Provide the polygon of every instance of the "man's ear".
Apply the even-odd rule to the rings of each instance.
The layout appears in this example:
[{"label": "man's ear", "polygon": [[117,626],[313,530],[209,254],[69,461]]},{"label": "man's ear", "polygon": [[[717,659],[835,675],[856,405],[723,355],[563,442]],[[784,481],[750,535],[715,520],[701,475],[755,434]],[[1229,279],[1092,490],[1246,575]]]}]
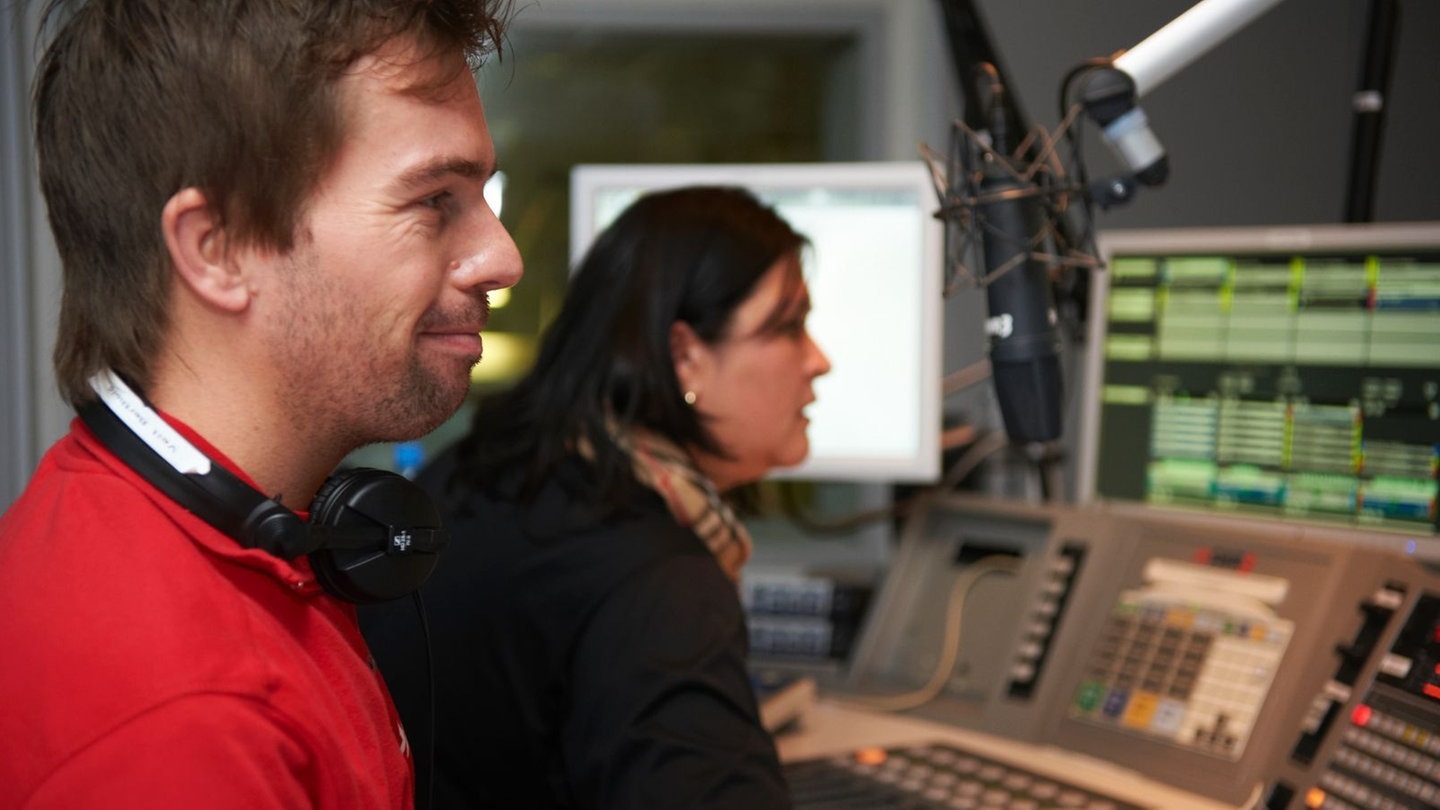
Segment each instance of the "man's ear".
[{"label": "man's ear", "polygon": [[248,306],[251,296],[243,270],[227,244],[227,236],[220,218],[211,208],[203,192],[193,187],[186,187],[172,196],[162,210],[162,231],[178,280],[195,295],[215,307],[238,312]]}]

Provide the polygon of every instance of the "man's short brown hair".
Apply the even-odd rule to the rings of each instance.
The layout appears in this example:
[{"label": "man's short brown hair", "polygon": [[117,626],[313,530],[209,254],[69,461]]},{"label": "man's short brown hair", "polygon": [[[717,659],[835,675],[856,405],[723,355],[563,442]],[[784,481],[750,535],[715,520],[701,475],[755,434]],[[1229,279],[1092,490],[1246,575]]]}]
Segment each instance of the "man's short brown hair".
[{"label": "man's short brown hair", "polygon": [[146,389],[165,328],[172,268],[161,230],[161,211],[170,197],[187,186],[200,189],[226,230],[228,244],[290,250],[306,200],[334,159],[344,132],[335,86],[344,69],[396,37],[410,37],[430,54],[463,53],[471,67],[501,45],[509,0],[47,0],[41,31],[56,30],[38,68],[33,97],[41,185],[64,270],[63,293],[54,363],[61,394],[74,406],[93,397],[86,380],[108,366]]}]

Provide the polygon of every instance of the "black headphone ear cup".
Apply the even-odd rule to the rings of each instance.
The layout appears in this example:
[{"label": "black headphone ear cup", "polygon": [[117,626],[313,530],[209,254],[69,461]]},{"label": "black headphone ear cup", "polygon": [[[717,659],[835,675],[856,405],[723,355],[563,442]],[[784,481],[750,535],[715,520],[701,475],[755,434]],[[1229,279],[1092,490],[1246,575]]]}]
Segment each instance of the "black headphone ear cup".
[{"label": "black headphone ear cup", "polygon": [[[410,480],[396,473],[376,469],[360,468],[337,473],[329,479],[317,494],[310,510],[310,524],[326,528],[331,535],[343,537],[347,529],[371,532],[394,527],[441,530],[442,526],[439,512],[426,492]],[[429,576],[438,561],[438,550],[415,550],[395,554],[382,544],[361,548],[334,548],[326,544],[308,556],[319,583],[330,593],[340,599],[361,604],[388,601],[416,591]]]},{"label": "black headphone ear cup", "polygon": [[[129,467],[170,498],[246,548],[259,548],[289,561],[307,553],[318,582],[335,597],[357,603],[388,601],[416,591],[432,571],[447,537],[438,512],[425,491],[405,477],[389,471],[364,468],[338,473],[325,483],[311,505],[309,523],[216,463],[196,465],[193,458],[210,459],[167,425],[148,402],[119,377],[107,371],[91,380],[98,398],[82,404],[76,411],[95,436]],[[145,439],[113,409],[120,408],[146,428]]]}]

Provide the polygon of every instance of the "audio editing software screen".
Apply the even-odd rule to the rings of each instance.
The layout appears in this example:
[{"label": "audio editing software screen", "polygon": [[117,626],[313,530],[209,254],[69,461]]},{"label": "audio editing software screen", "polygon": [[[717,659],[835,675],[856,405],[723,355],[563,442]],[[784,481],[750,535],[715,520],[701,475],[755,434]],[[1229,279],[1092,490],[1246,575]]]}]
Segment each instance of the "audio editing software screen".
[{"label": "audio editing software screen", "polygon": [[1099,348],[1089,372],[1082,497],[1283,516],[1288,518],[1433,534],[1437,526],[1437,471],[1440,461],[1440,224],[1407,226],[1342,225],[1305,228],[1238,228],[1115,232],[1102,240],[1109,276],[1098,284],[1091,345]]}]

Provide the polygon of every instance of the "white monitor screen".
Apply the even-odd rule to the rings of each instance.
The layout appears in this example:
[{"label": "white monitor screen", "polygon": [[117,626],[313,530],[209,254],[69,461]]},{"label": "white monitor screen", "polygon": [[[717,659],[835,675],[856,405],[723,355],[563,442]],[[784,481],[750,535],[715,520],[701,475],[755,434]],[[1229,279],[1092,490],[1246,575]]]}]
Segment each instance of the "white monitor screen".
[{"label": "white monitor screen", "polygon": [[1379,223],[1373,224],[1132,230],[1102,234],[1099,243],[1107,268],[1092,287],[1093,297],[1078,497],[1430,534],[1440,525],[1436,470],[1440,468],[1440,223]]},{"label": "white monitor screen", "polygon": [[601,165],[576,167],[572,172],[571,249],[573,268],[598,234],[643,192],[687,185],[732,185],[745,187],[770,204],[812,244],[804,265],[813,305],[808,323],[812,336],[831,359],[832,371],[815,382],[817,401],[808,408],[810,456],[801,466],[776,472],[775,477],[855,481],[933,481],[939,472],[943,228],[933,215],[938,206],[930,173],[922,160],[907,162],[808,164]]}]

